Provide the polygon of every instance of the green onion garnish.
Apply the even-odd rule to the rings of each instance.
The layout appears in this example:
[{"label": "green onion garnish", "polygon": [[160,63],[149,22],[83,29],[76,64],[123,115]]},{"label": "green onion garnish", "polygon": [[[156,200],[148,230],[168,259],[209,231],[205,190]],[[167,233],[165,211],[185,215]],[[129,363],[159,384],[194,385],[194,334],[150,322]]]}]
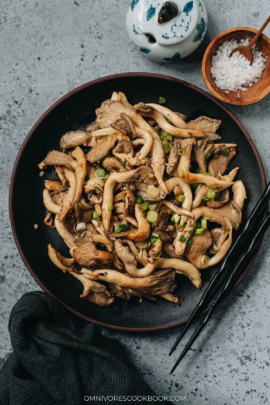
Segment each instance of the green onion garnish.
[{"label": "green onion garnish", "polygon": [[107,173],[104,178],[105,180],[109,178],[108,177],[111,175]]},{"label": "green onion garnish", "polygon": [[104,139],[105,139],[106,142],[108,138],[108,137],[107,135]]},{"label": "green onion garnish", "polygon": [[225,150],[222,152],[223,155],[227,157],[229,155],[229,151]]},{"label": "green onion garnish", "polygon": [[106,175],[106,173],[104,169],[98,169],[95,171],[95,175],[100,178],[104,178]]},{"label": "green onion garnish", "polygon": [[196,234],[201,234],[204,230],[204,228],[196,228],[195,233]]},{"label": "green onion garnish", "polygon": [[127,161],[128,160],[124,159],[123,163],[122,163],[124,167],[126,167],[126,163]]},{"label": "green onion garnish", "polygon": [[171,149],[173,145],[169,143],[163,145],[164,150],[170,150]]},{"label": "green onion garnish", "polygon": [[127,225],[123,224],[121,224],[118,226],[117,233],[119,233],[126,229],[127,227]]},{"label": "green onion garnish", "polygon": [[180,222],[181,216],[179,214],[175,213],[171,216],[171,221],[175,223],[176,223]]},{"label": "green onion garnish", "polygon": [[196,188],[198,187],[198,183],[194,183],[190,184],[191,187]]},{"label": "green onion garnish", "polygon": [[166,99],[163,97],[159,97],[159,103],[161,104],[165,104],[166,103]]},{"label": "green onion garnish", "polygon": [[185,222],[179,226],[178,229],[183,229],[187,223],[188,222]]},{"label": "green onion garnish", "polygon": [[185,198],[185,197],[183,194],[178,196],[178,201],[180,202],[184,202]]},{"label": "green onion garnish", "polygon": [[151,243],[156,246],[157,244],[161,242],[162,241],[158,238],[151,238]]},{"label": "green onion garnish", "polygon": [[101,163],[105,158],[109,156],[108,152],[107,154],[106,154],[103,156],[101,158],[97,163]]},{"label": "green onion garnish", "polygon": [[189,239],[187,243],[189,247],[192,243],[194,241],[191,239]]},{"label": "green onion garnish", "polygon": [[144,200],[142,196],[139,196],[138,200],[137,198],[137,203],[140,204],[141,204],[145,201]]},{"label": "green onion garnish", "polygon": [[178,175],[179,177],[183,177],[184,175],[184,174],[183,170],[179,170],[178,173]]},{"label": "green onion garnish", "polygon": [[153,204],[152,203],[151,201],[145,201],[142,205],[142,210],[144,211],[148,209],[149,209],[149,205]]},{"label": "green onion garnish", "polygon": [[209,173],[202,173],[202,175],[211,176],[211,174]]},{"label": "green onion garnish", "polygon": [[186,239],[182,234],[181,237],[179,239],[180,242],[185,242],[186,240]]},{"label": "green onion garnish", "polygon": [[102,190],[98,187],[95,188],[99,191],[100,191]]},{"label": "green onion garnish", "polygon": [[210,159],[209,158],[211,155],[211,153],[207,153],[206,158],[206,159]]},{"label": "green onion garnish", "polygon": [[93,213],[93,220],[95,220],[99,221],[101,219],[97,214],[95,210]]},{"label": "green onion garnish", "polygon": [[90,203],[90,200],[87,198],[85,198],[86,203]]},{"label": "green onion garnish", "polygon": [[113,205],[114,204],[110,203],[108,205],[108,210],[112,210],[113,209]]},{"label": "green onion garnish", "polygon": [[172,135],[171,135],[168,133],[164,131],[163,131],[160,138],[162,140],[166,140],[164,139],[172,141],[173,139]]},{"label": "green onion garnish", "polygon": [[95,167],[97,163],[96,162],[92,164],[94,167]]},{"label": "green onion garnish", "polygon": [[214,198],[215,197],[215,193],[210,187],[207,192],[207,193],[206,197],[210,199]]},{"label": "green onion garnish", "polygon": [[144,241],[140,241],[142,242],[136,242],[136,246],[141,249],[146,249],[148,247],[148,243]]},{"label": "green onion garnish", "polygon": [[156,221],[158,217],[158,215],[156,211],[148,211],[146,218],[148,221],[153,223],[156,222]]},{"label": "green onion garnish", "polygon": [[179,155],[182,156],[186,154],[186,149],[184,148],[180,148],[178,152]]},{"label": "green onion garnish", "polygon": [[201,226],[203,229],[207,229],[207,220],[210,218],[204,217],[201,219]]}]

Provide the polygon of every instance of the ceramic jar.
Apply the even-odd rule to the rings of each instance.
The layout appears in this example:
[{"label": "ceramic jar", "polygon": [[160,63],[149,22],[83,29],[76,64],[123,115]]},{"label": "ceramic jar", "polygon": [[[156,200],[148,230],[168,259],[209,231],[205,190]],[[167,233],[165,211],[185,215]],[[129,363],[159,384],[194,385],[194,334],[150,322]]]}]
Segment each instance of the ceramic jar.
[{"label": "ceramic jar", "polygon": [[175,61],[190,55],[201,43],[206,33],[207,27],[207,13],[206,8],[202,0],[176,0],[172,1],[152,0],[132,0],[128,8],[126,19],[126,26],[129,37],[134,44],[143,54],[149,58],[157,61],[168,62]]}]

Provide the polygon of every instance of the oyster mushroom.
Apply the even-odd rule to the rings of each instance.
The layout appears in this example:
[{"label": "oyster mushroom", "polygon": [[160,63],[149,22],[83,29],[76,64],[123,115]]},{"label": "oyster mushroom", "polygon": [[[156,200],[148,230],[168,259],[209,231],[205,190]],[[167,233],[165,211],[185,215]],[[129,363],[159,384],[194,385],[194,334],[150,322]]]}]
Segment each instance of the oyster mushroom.
[{"label": "oyster mushroom", "polygon": [[199,173],[206,173],[207,171],[207,156],[208,158],[209,154],[212,154],[215,149],[215,145],[210,141],[206,138],[207,139],[198,140],[196,144],[197,145],[194,149],[195,158],[198,164]]},{"label": "oyster mushroom", "polygon": [[45,188],[49,191],[60,191],[65,189],[65,188],[61,182],[57,181],[49,180],[45,180],[44,183]]},{"label": "oyster mushroom", "polygon": [[[185,138],[194,137],[205,137],[205,132],[201,130],[196,130],[188,129],[184,120],[185,128],[176,127],[168,123],[168,122],[164,117],[157,109],[143,103],[140,103],[134,106],[134,107],[140,114],[144,116],[153,118],[162,129],[170,134],[174,136]],[[179,116],[175,115],[174,120],[180,121],[181,119]]]},{"label": "oyster mushroom", "polygon": [[167,191],[163,179],[163,175],[165,167],[165,160],[163,147],[159,135],[155,131],[134,109],[127,107],[120,103],[112,100],[108,100],[103,102],[100,108],[96,111],[98,124],[102,127],[107,127],[118,119],[119,119],[121,113],[125,113],[135,123],[137,127],[149,133],[153,137],[153,142],[151,152],[151,165],[154,171],[156,179],[157,179],[163,192],[167,193]]},{"label": "oyster mushroom", "polygon": [[90,271],[86,269],[82,269],[82,273],[87,276],[88,276],[90,280],[101,280],[112,283],[120,285],[121,287],[130,288],[141,291],[144,293],[154,295],[161,295],[173,292],[176,287],[175,280],[175,270],[168,269],[164,270],[158,271],[151,275],[146,277],[140,277],[134,278],[129,275],[123,274],[117,271],[109,269]]},{"label": "oyster mushroom", "polygon": [[84,243],[86,244],[80,246],[76,246],[71,249],[70,253],[74,258],[77,263],[82,267],[90,267],[93,260],[98,260],[104,265],[112,262],[114,259],[113,255],[105,251],[101,251],[96,249],[95,245],[91,243]]},{"label": "oyster mushroom", "polygon": [[59,216],[59,221],[61,222],[65,217],[69,211],[73,208],[75,196],[76,196],[76,188],[77,186],[75,173],[65,168],[64,170],[65,174],[70,186],[64,200],[61,212]]},{"label": "oyster mushroom", "polygon": [[138,170],[140,170],[140,168],[134,170],[122,173],[112,173],[106,181],[104,191],[102,209],[102,216],[104,228],[107,232],[109,230],[110,226],[111,210],[110,208],[113,204],[113,194],[116,183],[130,182],[134,180],[138,175]]},{"label": "oyster mushroom", "polygon": [[52,165],[63,166],[72,171],[75,171],[77,166],[77,162],[70,156],[62,152],[56,151],[52,151],[48,153],[46,157],[38,166],[40,170],[46,169],[47,166]]},{"label": "oyster mushroom", "polygon": [[71,148],[82,145],[87,146],[88,146],[89,143],[92,137],[90,133],[77,130],[78,131],[70,131],[61,137],[60,144],[61,149],[65,150]]},{"label": "oyster mushroom", "polygon": [[226,240],[228,235],[228,231],[223,227],[219,228],[215,228],[211,230],[212,244],[210,249],[209,250],[209,254],[215,255],[221,248],[224,243]]},{"label": "oyster mushroom", "polygon": [[208,164],[208,172],[212,175],[210,176],[216,177],[219,175],[223,175],[223,174],[227,169],[230,162],[236,154],[236,149],[234,148],[228,148],[224,145],[221,145],[215,150],[213,159],[210,160]]},{"label": "oyster mushroom", "polygon": [[178,152],[181,146],[181,143],[179,139],[175,139],[173,143],[173,146],[170,151],[168,159],[168,163],[166,165],[166,172],[168,175],[172,175],[177,164],[178,164],[180,157],[179,153]]},{"label": "oyster mushroom", "polygon": [[53,248],[51,244],[49,244],[48,247],[48,253],[49,257],[54,264],[65,273],[65,272],[69,272],[72,271],[72,267],[75,262],[74,258],[66,258],[59,253]]},{"label": "oyster mushroom", "polygon": [[77,166],[75,171],[76,181],[76,189],[74,199],[74,203],[79,201],[84,187],[85,178],[87,173],[87,163],[86,158],[82,150],[79,146],[77,146],[74,151],[73,149],[72,155],[77,161]]},{"label": "oyster mushroom", "polygon": [[113,134],[109,135],[108,136],[106,141],[105,139],[101,141],[93,148],[91,150],[86,156],[86,159],[91,163],[97,162],[98,161],[104,156],[109,153],[110,150],[113,149],[116,143],[122,141],[129,141],[129,139],[127,136],[120,132],[114,132]]},{"label": "oyster mushroom", "polygon": [[160,259],[155,259],[149,258],[148,262],[144,268],[140,269],[137,268],[137,261],[134,255],[129,249],[129,248],[125,246],[124,247],[122,243],[118,239],[115,243],[115,251],[117,255],[122,261],[124,265],[127,272],[134,277],[144,277],[148,276],[153,273],[153,271],[157,268],[159,260]]},{"label": "oyster mushroom", "polygon": [[138,229],[133,229],[129,231],[126,231],[118,233],[113,233],[112,235],[113,237],[122,238],[126,238],[137,242],[146,240],[149,237],[150,233],[150,225],[148,221],[142,211],[139,204],[135,204],[135,214],[138,224]]},{"label": "oyster mushroom", "polygon": [[197,288],[201,288],[202,284],[201,276],[200,273],[194,265],[186,261],[179,259],[171,259],[161,258],[159,262],[158,267],[162,269],[170,268],[174,268],[176,270],[177,274],[181,274],[187,276],[190,280]]},{"label": "oyster mushroom", "polygon": [[200,129],[204,131],[205,131],[205,136],[209,138],[210,139],[215,140],[220,139],[220,136],[216,134],[216,132],[219,128],[222,122],[222,121],[216,119],[212,119],[208,117],[202,116],[198,118],[187,123],[187,127],[189,128],[196,129]]},{"label": "oyster mushroom", "polygon": [[107,157],[103,160],[102,164],[105,169],[109,172],[126,172],[127,170],[125,166],[117,159],[113,157]]},{"label": "oyster mushroom", "polygon": [[59,215],[56,215],[55,218],[55,226],[58,233],[62,238],[69,248],[71,248],[76,245],[75,244],[73,235],[71,233],[68,228],[65,220],[63,221],[59,221]]},{"label": "oyster mushroom", "polygon": [[59,205],[55,204],[48,190],[46,189],[44,189],[43,192],[43,202],[48,211],[52,212],[50,213],[59,214],[60,216],[61,212],[61,208]]}]

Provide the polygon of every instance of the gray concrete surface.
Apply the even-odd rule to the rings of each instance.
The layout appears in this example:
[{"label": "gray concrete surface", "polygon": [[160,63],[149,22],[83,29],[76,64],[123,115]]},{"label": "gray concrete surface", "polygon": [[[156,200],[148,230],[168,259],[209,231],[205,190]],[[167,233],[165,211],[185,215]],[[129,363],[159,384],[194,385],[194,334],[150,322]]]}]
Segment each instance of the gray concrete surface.
[{"label": "gray concrete surface", "polygon": [[[56,1],[24,0],[2,0],[0,16],[0,72],[1,87],[0,110],[1,142],[0,157],[0,300],[0,366],[5,362],[11,350],[8,328],[9,311],[23,293],[39,288],[23,264],[15,245],[10,227],[8,211],[8,191],[11,172],[18,150],[29,130],[44,111],[61,96],[78,86],[93,79],[118,72],[145,71],[170,75],[190,82],[206,90],[200,68],[203,53],[210,40],[220,32],[234,26],[250,26],[259,29],[269,12],[269,0],[249,0],[205,1],[209,14],[209,28],[205,41],[193,56],[176,64],[163,64],[150,61],[137,51],[128,39],[125,30],[125,15],[128,2],[121,0],[60,0]],[[154,390],[161,395],[181,395],[183,400],[173,402],[200,405],[206,403],[216,405],[269,404],[270,338],[270,279],[269,270],[270,262],[269,233],[256,260],[248,275],[232,296],[221,305],[205,331],[176,372],[171,376],[169,371],[177,355],[168,358],[168,352],[181,328],[158,333],[134,335],[103,330],[104,335],[116,337],[125,347],[136,367]],[[259,150],[268,178],[270,168],[269,127],[270,95],[256,105],[245,107],[230,107],[249,132]],[[270,37],[270,26],[265,32]]]}]

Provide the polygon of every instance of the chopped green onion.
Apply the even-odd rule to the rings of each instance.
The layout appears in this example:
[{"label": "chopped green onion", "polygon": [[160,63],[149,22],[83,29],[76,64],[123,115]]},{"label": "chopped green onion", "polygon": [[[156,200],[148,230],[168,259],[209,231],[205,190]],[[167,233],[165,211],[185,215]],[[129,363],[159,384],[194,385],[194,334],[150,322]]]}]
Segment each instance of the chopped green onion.
[{"label": "chopped green onion", "polygon": [[210,218],[204,217],[203,217],[201,221],[201,226],[203,229],[207,229],[207,220]]},{"label": "chopped green onion", "polygon": [[95,220],[99,221],[101,219],[97,214],[95,210],[93,213],[93,220]]},{"label": "chopped green onion", "polygon": [[165,144],[163,146],[164,151],[165,150],[170,150],[171,149],[173,145],[169,143]]},{"label": "chopped green onion", "polygon": [[179,226],[178,229],[183,229],[187,223],[188,222],[185,222]]},{"label": "chopped green onion", "polygon": [[207,193],[206,197],[210,199],[214,198],[215,197],[215,193],[210,187],[207,192]]},{"label": "chopped green onion", "polygon": [[206,158],[207,159],[209,159],[211,155],[211,153],[207,153]]},{"label": "chopped green onion", "polygon": [[107,180],[110,175],[110,174],[107,173],[105,177],[104,176],[104,180]]},{"label": "chopped green onion", "polygon": [[179,239],[180,242],[185,242],[186,240],[186,239],[182,234],[181,237]]},{"label": "chopped green onion", "polygon": [[100,191],[102,190],[98,187],[95,188],[99,191]]},{"label": "chopped green onion", "polygon": [[95,176],[100,178],[104,178],[106,175],[106,173],[104,169],[97,169],[95,172]]},{"label": "chopped green onion", "polygon": [[146,249],[148,247],[148,243],[144,241],[140,241],[142,242],[136,242],[136,246],[141,249]]},{"label": "chopped green onion", "polygon": [[107,135],[104,139],[105,139],[106,142],[108,138],[108,137]]},{"label": "chopped green onion", "polygon": [[158,255],[162,254],[162,250],[158,252]]},{"label": "chopped green onion", "polygon": [[127,161],[128,160],[124,159],[123,163],[122,163],[124,167],[126,167],[126,163]]},{"label": "chopped green onion", "polygon": [[193,183],[189,185],[193,188],[197,188],[198,187],[198,183]]},{"label": "chopped green onion", "polygon": [[121,224],[118,226],[117,233],[119,233],[126,229],[127,227],[127,225],[123,224]]},{"label": "chopped green onion", "polygon": [[113,205],[114,204],[110,203],[108,205],[108,210],[112,210],[113,209]]},{"label": "chopped green onion", "polygon": [[197,143],[196,145],[195,143],[194,148],[197,147]]},{"label": "chopped green onion", "polygon": [[229,151],[225,150],[223,150],[222,154],[227,157],[229,155]]},{"label": "chopped green onion", "polygon": [[219,199],[218,197],[218,201],[223,201],[224,197],[220,197]]},{"label": "chopped green onion", "polygon": [[144,201],[144,203],[142,205],[142,210],[145,211],[148,209],[149,209],[149,204],[150,206],[152,202],[150,201]]},{"label": "chopped green onion", "polygon": [[172,141],[173,139],[172,135],[171,135],[168,133],[164,131],[163,131],[160,138],[161,140],[165,140],[166,139]]},{"label": "chopped green onion", "polygon": [[192,234],[193,234],[195,229],[196,229],[196,223],[195,223],[191,231],[189,232]]},{"label": "chopped green onion", "polygon": [[108,153],[103,156],[101,158],[97,163],[100,163],[108,156],[110,155]]},{"label": "chopped green onion", "polygon": [[196,228],[195,233],[196,234],[201,234],[204,230],[204,228]]},{"label": "chopped green onion", "polygon": [[158,238],[151,238],[151,243],[156,246],[157,245],[162,241]]},{"label": "chopped green onion", "polygon": [[141,204],[145,201],[144,200],[142,196],[139,196],[138,200],[137,198],[137,203],[140,204]]},{"label": "chopped green onion", "polygon": [[85,198],[86,203],[90,203],[90,200],[87,198]]},{"label": "chopped green onion", "polygon": [[165,104],[166,103],[166,99],[163,97],[159,97],[159,103],[161,104]]},{"label": "chopped green onion", "polygon": [[171,221],[176,223],[180,222],[181,216],[179,214],[175,213],[171,216]]},{"label": "chopped green onion", "polygon": [[202,175],[211,176],[211,174],[209,173],[202,173]]},{"label": "chopped green onion", "polygon": [[179,195],[177,199],[178,199],[179,202],[184,202],[185,198],[186,197],[182,194],[183,195]]},{"label": "chopped green onion", "polygon": [[180,177],[184,177],[184,173],[183,170],[179,170],[178,173],[179,178]]},{"label": "chopped green onion", "polygon": [[167,122],[170,123],[170,120],[167,119]]},{"label": "chopped green onion", "polygon": [[188,246],[190,246],[193,242],[192,238],[191,240],[190,238],[187,243]]},{"label": "chopped green onion", "polygon": [[156,222],[156,221],[158,217],[158,215],[156,211],[148,211],[146,218],[148,221],[153,223]]},{"label": "chopped green onion", "polygon": [[94,167],[95,167],[97,163],[96,162],[92,164]]},{"label": "chopped green onion", "polygon": [[159,234],[156,233],[152,233],[153,236],[157,238],[159,238]]},{"label": "chopped green onion", "polygon": [[186,149],[184,148],[180,148],[178,152],[179,155],[182,156],[186,154]]}]

